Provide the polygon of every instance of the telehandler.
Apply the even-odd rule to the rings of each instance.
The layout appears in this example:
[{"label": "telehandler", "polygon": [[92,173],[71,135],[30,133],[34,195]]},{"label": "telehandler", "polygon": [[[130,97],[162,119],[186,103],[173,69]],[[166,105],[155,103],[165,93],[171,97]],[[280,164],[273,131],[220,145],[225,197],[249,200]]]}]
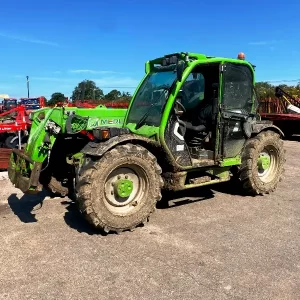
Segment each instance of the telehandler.
[{"label": "telehandler", "polygon": [[24,152],[15,148],[10,158],[9,177],[13,184],[25,193],[38,193],[44,187],[59,195],[74,197],[80,210],[92,226],[104,232],[120,232],[133,229],[139,225],[147,222],[161,196],[161,190],[177,191],[229,181],[233,177],[249,195],[263,195],[274,191],[283,177],[285,157],[281,130],[269,121],[262,121],[257,111],[258,103],[255,92],[255,77],[254,66],[246,60],[207,56],[202,54],[181,52],[163,56],[146,62],[144,78],[138,86],[127,109],[108,109],[101,107],[90,109],[68,107],[40,109],[31,115],[32,123],[30,135]]}]

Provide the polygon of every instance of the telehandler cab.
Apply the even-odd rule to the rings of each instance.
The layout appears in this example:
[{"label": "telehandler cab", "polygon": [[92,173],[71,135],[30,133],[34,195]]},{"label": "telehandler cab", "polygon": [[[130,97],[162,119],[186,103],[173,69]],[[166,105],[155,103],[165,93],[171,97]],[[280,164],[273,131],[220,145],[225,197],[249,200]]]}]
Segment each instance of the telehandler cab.
[{"label": "telehandler cab", "polygon": [[176,191],[228,181],[232,177],[236,178],[246,192],[253,195],[262,195],[274,191],[283,175],[285,159],[281,130],[268,121],[262,121],[257,113],[258,104],[254,87],[255,83],[254,66],[245,60],[206,56],[202,54],[188,53],[169,54],[145,63],[146,74],[136,90],[127,110],[107,109],[99,107],[92,109],[65,108],[41,109],[34,113],[32,126],[28,142],[24,152],[14,148],[10,161],[9,177],[12,182],[25,193],[38,193],[43,186],[61,195],[72,195],[90,224],[105,232],[119,232],[132,229],[147,221],[160,199],[162,189]]}]

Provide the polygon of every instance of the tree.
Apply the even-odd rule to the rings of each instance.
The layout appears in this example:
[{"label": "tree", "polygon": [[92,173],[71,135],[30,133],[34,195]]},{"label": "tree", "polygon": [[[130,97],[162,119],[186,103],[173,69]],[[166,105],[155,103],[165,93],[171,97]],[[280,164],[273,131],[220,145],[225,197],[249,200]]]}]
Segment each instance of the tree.
[{"label": "tree", "polygon": [[[74,90],[72,94],[72,98],[73,102],[77,100],[98,100],[103,99],[104,95],[103,90],[102,90],[98,87],[97,87],[95,82],[90,80],[85,80],[81,82],[74,88]],[[83,96],[83,92],[84,90],[84,94]]]},{"label": "tree", "polygon": [[115,89],[111,90],[108,94],[105,95],[105,100],[111,101],[119,99],[122,95],[123,94],[119,91]]},{"label": "tree", "polygon": [[258,94],[259,98],[263,98],[274,97],[275,91],[275,87],[273,87],[270,83],[266,82],[257,82],[255,86],[256,90]]},{"label": "tree", "polygon": [[125,102],[129,102],[131,101],[132,95],[128,92],[122,92],[122,94],[120,100],[120,101]]},{"label": "tree", "polygon": [[[260,99],[273,98],[275,98],[275,88],[276,86],[271,84],[267,82],[257,82],[255,87],[256,87],[257,92]],[[298,84],[294,86],[283,84],[278,85],[281,89],[295,98],[300,98],[300,83],[298,83]]]},{"label": "tree", "polygon": [[65,97],[64,94],[63,94],[59,92],[56,92],[52,94],[50,99],[51,100],[47,101],[47,105],[54,105],[59,102],[63,102],[65,101]]}]

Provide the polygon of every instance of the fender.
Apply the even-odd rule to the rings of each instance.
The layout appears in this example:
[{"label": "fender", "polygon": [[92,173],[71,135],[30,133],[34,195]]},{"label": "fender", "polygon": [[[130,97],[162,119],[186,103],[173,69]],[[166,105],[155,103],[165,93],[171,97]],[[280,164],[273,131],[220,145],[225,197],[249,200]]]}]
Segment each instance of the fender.
[{"label": "fender", "polygon": [[108,140],[104,142],[94,143],[96,142],[90,142],[83,148],[81,152],[87,155],[98,156],[102,156],[102,155],[116,146],[125,142],[141,142],[155,148],[160,147],[160,145],[158,142],[145,137],[140,136],[133,134],[124,134],[122,135],[113,137]]},{"label": "fender", "polygon": [[254,124],[253,123],[252,130],[252,134],[257,134],[268,129],[270,129],[280,134],[282,138],[283,136],[284,138],[284,134],[282,130],[278,127],[274,125],[273,125],[272,121],[259,121]]}]

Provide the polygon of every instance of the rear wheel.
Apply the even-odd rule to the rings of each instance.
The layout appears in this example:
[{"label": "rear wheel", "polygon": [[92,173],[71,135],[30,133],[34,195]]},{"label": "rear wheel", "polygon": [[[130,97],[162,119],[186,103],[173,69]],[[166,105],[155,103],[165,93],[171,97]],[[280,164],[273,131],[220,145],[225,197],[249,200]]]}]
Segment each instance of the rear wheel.
[{"label": "rear wheel", "polygon": [[157,201],[161,199],[161,190],[163,183],[162,179],[160,175],[162,171],[155,158],[148,150],[143,147],[130,144],[118,146],[103,155],[100,159],[86,157],[84,165],[78,177],[78,182],[76,186],[77,199],[80,209],[90,223],[96,228],[106,232],[119,232],[132,229],[143,223],[147,222],[150,215],[155,210]]},{"label": "rear wheel", "polygon": [[256,137],[254,137],[248,141],[244,149],[242,156],[242,164],[239,173],[239,178],[245,191],[251,194],[258,195],[268,194],[276,189],[278,184],[283,178],[285,158],[285,152],[283,144],[283,141],[278,134],[272,131],[260,132]]}]

